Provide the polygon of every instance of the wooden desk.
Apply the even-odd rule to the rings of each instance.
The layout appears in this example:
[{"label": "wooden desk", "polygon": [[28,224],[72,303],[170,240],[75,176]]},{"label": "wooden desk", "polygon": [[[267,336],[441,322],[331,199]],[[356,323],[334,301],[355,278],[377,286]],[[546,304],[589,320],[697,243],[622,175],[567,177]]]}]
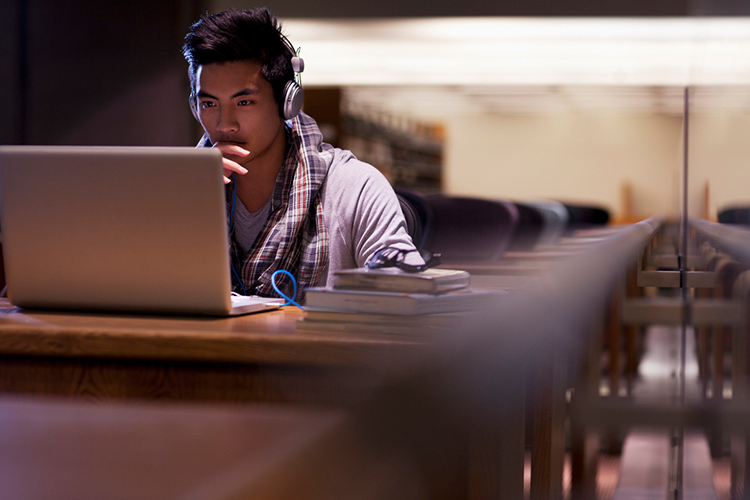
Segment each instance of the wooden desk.
[{"label": "wooden desk", "polygon": [[126,398],[240,402],[250,401],[348,405],[362,401],[389,371],[416,359],[423,350],[425,340],[303,332],[295,332],[295,322],[304,313],[294,308],[233,318],[196,318],[23,311],[12,307],[3,298],[0,302],[0,392],[52,394],[95,399]]}]

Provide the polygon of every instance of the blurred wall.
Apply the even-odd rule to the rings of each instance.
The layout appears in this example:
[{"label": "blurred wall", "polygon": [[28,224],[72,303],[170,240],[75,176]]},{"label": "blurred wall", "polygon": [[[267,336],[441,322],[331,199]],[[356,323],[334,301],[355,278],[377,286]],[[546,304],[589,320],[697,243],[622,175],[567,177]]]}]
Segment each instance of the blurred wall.
[{"label": "blurred wall", "polygon": [[[707,213],[709,217],[715,219],[718,211],[737,205],[750,206],[750,115],[736,112],[730,109],[711,112],[694,113],[690,115],[689,164],[689,212],[695,216],[702,216]],[[706,186],[708,186],[708,200],[706,200]]]},{"label": "blurred wall", "polygon": [[[443,16],[640,16],[680,16],[689,15],[696,0],[640,0],[618,1],[582,0],[567,0],[563,2],[556,0],[505,0],[501,2],[489,2],[485,0],[466,0],[459,2],[443,0],[381,0],[377,2],[359,2],[343,0],[318,0],[314,2],[298,0],[269,0],[260,4],[251,0],[212,0],[211,7],[213,11],[222,10],[232,7],[249,8],[264,5],[281,17],[309,17],[332,18],[361,17],[420,17]],[[724,4],[733,0],[718,0]],[[739,4],[741,0],[734,0],[732,4]]]},{"label": "blurred wall", "polygon": [[1,87],[3,94],[11,97],[9,106],[4,105],[0,122],[0,143],[58,144],[187,145],[193,141],[194,128],[187,104],[188,89],[185,64],[180,53],[181,39],[202,6],[199,0],[166,0],[158,2],[139,0],[102,2],[73,0],[66,2],[51,0],[2,0],[2,55],[3,73]]},{"label": "blurred wall", "polygon": [[681,117],[657,114],[584,113],[509,115],[493,115],[446,118],[447,138],[445,161],[445,190],[453,194],[471,194],[512,199],[541,198],[594,203],[610,210],[615,217],[622,216],[622,190],[625,183],[632,186],[632,216],[676,213],[679,180]]},{"label": "blurred wall", "polygon": [[23,97],[23,91],[24,81],[22,77],[25,73],[22,66],[21,47],[24,25],[23,2],[16,0],[0,0],[0,29],[0,95],[4,96],[4,101],[0,108],[0,144],[17,143],[23,143],[23,118],[24,114],[23,105],[25,101]]},{"label": "blurred wall", "polygon": [[[144,0],[67,0],[0,0],[0,91],[6,98],[0,109],[0,143],[154,144],[187,145],[195,141],[199,131],[184,104],[188,94],[184,63],[179,52],[182,39],[189,26],[202,12],[219,10],[231,6],[252,7],[258,4],[251,0],[166,0],[155,2]],[[265,4],[281,17],[345,17],[522,15],[527,16],[608,16],[621,15],[644,16],[673,16],[717,14],[728,15],[747,14],[750,4],[741,0],[644,0],[601,2],[595,0],[486,2],[482,0],[455,2],[416,0],[409,1],[353,2],[346,0],[321,0],[315,3],[296,0],[271,0]]]},{"label": "blurred wall", "polygon": [[[204,11],[215,11],[229,6],[228,0],[115,0],[103,2],[92,0],[0,0],[0,91],[5,98],[0,110],[0,144],[41,144],[192,145],[201,134],[187,107],[188,87],[185,64],[180,53],[182,38],[190,25]],[[572,114],[560,116],[489,116],[470,118],[447,117],[446,190],[455,193],[510,197],[546,196],[562,199],[579,198],[601,203],[616,211],[622,182],[634,182],[633,211],[646,214],[668,210],[674,203],[674,166],[677,153],[678,119],[658,116],[584,116]],[[747,3],[736,0],[669,0],[622,2],[596,2],[592,0],[487,3],[481,0],[462,2],[398,2],[392,0],[376,3],[323,0],[313,3],[296,0],[273,0],[267,5],[280,16],[355,17],[470,15],[642,15],[747,14]],[[713,135],[726,128],[730,134],[704,148],[703,170],[719,165],[728,167],[732,173],[714,181],[717,202],[741,196],[742,184],[729,179],[744,179],[744,144],[730,117],[719,117],[704,123]],[[710,155],[733,148],[737,152],[713,161]],[[233,5],[250,8],[256,4],[241,0]]]}]

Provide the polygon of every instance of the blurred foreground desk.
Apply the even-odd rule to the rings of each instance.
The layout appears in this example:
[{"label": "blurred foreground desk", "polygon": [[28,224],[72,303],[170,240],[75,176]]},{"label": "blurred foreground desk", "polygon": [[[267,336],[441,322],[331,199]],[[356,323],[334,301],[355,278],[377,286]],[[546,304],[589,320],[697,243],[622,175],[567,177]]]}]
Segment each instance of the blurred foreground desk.
[{"label": "blurred foreground desk", "polygon": [[312,446],[343,420],[339,412],[305,411],[274,407],[241,407],[226,405],[198,405],[136,402],[99,404],[36,398],[0,397],[0,480],[4,500],[89,500],[109,499],[138,500],[263,498],[257,484],[274,471],[290,469],[288,465],[300,451]]},{"label": "blurred foreground desk", "polygon": [[[234,318],[189,318],[22,311],[0,302],[0,393],[55,395],[76,400],[142,400],[244,403],[288,403],[298,409],[308,405],[362,410],[360,403],[383,411],[371,398],[386,377],[397,375],[400,369],[416,367],[427,352],[428,339],[295,331],[295,323],[302,313],[294,308]],[[523,402],[505,422],[479,422],[462,429],[449,427],[435,432],[425,430],[443,418],[426,407],[423,415],[404,425],[413,430],[403,431],[399,418],[388,430],[395,450],[403,448],[409,440],[430,437],[416,448],[418,456],[436,445],[452,451],[443,455],[449,465],[430,474],[428,498],[519,499],[523,498]],[[397,405],[386,411],[399,413]]]},{"label": "blurred foreground desk", "polygon": [[285,402],[299,404],[351,405],[363,400],[387,373],[419,356],[424,343],[411,339],[301,332],[295,332],[295,323],[302,313],[294,308],[232,318],[176,317],[40,312],[14,309],[3,298],[0,302],[0,392],[62,395],[91,399],[125,398],[233,402]]}]

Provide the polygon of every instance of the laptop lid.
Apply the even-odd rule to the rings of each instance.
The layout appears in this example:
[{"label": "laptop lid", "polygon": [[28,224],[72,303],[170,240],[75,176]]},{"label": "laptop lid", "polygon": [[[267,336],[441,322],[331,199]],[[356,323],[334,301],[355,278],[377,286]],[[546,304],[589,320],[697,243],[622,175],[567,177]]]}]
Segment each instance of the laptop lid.
[{"label": "laptop lid", "polygon": [[144,147],[0,146],[0,222],[10,303],[20,307],[165,313],[210,314],[229,314],[231,282],[221,155],[218,150],[185,148]]}]

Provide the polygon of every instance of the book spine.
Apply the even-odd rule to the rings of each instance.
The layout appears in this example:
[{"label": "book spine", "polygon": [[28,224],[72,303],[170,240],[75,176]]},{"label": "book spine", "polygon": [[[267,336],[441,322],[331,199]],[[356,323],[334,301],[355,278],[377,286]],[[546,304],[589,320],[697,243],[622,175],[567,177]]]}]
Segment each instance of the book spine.
[{"label": "book spine", "polygon": [[434,283],[426,280],[389,280],[373,279],[361,280],[356,278],[345,276],[339,276],[336,283],[335,288],[342,289],[364,290],[381,291],[401,293],[434,293],[437,289]]},{"label": "book spine", "polygon": [[408,296],[396,294],[392,295],[386,294],[379,295],[339,292],[341,293],[308,291],[305,304],[310,307],[317,307],[344,311],[367,312],[398,314],[416,314],[420,313],[417,302]]}]

